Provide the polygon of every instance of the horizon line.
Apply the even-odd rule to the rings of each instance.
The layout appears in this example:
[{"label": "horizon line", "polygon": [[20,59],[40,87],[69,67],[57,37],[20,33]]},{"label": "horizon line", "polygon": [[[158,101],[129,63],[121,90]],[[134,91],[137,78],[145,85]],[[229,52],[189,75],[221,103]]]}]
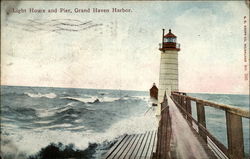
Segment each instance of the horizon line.
[{"label": "horizon line", "polygon": [[[99,90],[97,89],[102,90],[115,90],[119,91],[120,90],[127,91],[131,91],[146,92],[148,91],[148,93],[150,88],[151,88],[150,86],[148,90],[141,90],[125,89],[109,88],[92,88],[76,87],[69,87],[53,86],[40,86],[24,85],[6,85],[0,84],[0,86],[18,87],[38,87],[47,88],[45,87],[50,88],[64,88],[79,89],[88,89]],[[178,92],[190,93],[205,94],[222,94],[237,95],[249,95],[249,93],[233,93],[217,92],[190,92],[180,91]]]}]

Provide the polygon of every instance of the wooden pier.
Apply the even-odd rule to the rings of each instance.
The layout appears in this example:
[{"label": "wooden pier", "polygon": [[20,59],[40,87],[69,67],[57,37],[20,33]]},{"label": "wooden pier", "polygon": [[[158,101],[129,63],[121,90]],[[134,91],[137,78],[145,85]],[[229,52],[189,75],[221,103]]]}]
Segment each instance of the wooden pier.
[{"label": "wooden pier", "polygon": [[[191,127],[195,130],[194,126],[199,128],[195,131],[198,135],[202,137],[203,139],[218,158],[233,159],[243,159],[246,157],[244,152],[244,148],[243,129],[242,118],[250,119],[250,111],[246,110],[240,108],[222,104],[220,104],[192,97],[186,95],[186,93],[178,92],[172,92],[171,97],[179,109],[183,114],[184,118],[188,121]],[[224,111],[226,116],[226,122],[227,134],[225,134],[227,137],[228,145],[227,147],[218,140],[214,135],[210,133],[206,127],[206,116],[205,107],[212,107],[220,111]],[[196,107],[197,113],[197,120],[193,119],[192,112],[191,102],[193,102]]]},{"label": "wooden pier", "polygon": [[121,138],[109,151],[104,158],[105,159],[136,159],[140,158],[145,159],[149,159],[151,158],[153,153],[155,150],[157,138],[156,131],[148,131],[148,132],[140,134],[126,135]]},{"label": "wooden pier", "polygon": [[[250,115],[249,111],[227,105],[223,105],[187,96],[185,93],[176,92],[172,92],[170,100],[172,102],[168,102],[166,95],[161,105],[161,115],[158,127],[158,131],[151,131],[139,134],[127,135],[123,136],[109,151],[104,158],[107,159],[136,159],[140,158],[149,159],[178,159],[178,153],[176,149],[171,145],[171,137],[172,133],[171,124],[171,118],[169,114],[169,106],[173,107],[177,107],[181,112],[186,121],[191,128],[193,134],[198,140],[201,146],[205,152],[209,159],[245,159],[244,150],[243,130],[242,123],[242,117],[250,119]],[[206,129],[205,106],[208,106],[225,111],[226,117],[227,134],[228,142],[228,148],[224,145]],[[195,102],[197,110],[197,120],[193,119],[192,112],[191,101]],[[199,159],[195,156],[191,157],[190,156],[186,159]]]}]

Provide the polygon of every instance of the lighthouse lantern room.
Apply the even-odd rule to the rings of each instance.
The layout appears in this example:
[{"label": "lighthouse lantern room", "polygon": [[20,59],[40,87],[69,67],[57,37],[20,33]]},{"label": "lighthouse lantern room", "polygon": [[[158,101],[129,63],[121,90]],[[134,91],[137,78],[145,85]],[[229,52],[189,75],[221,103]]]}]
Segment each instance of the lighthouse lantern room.
[{"label": "lighthouse lantern room", "polygon": [[160,43],[160,49],[158,50],[162,51],[171,50],[175,50],[180,51],[180,44],[177,43],[177,38],[171,31],[171,29],[169,29],[169,33],[165,35],[164,34],[165,30],[163,28],[162,43],[161,45]]}]

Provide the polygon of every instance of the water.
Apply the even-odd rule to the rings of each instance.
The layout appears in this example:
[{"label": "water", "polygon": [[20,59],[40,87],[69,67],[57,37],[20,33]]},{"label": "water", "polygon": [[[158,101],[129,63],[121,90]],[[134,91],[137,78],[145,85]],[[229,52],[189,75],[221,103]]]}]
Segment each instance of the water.
[{"label": "water", "polygon": [[145,116],[144,115],[148,108],[148,92],[132,91],[106,90],[83,89],[32,87],[15,87],[1,86],[1,138],[3,142],[1,142],[1,150],[5,158],[26,158],[39,152],[43,148],[52,143],[58,144],[60,141],[65,148],[65,145],[74,144],[72,150],[84,150],[89,147],[88,152],[82,152],[87,154],[88,158],[100,158],[101,155],[106,152],[118,137],[126,133],[131,134],[145,131],[151,129],[151,125],[155,123],[149,115]]},{"label": "water", "polygon": [[[152,129],[156,122],[151,111],[147,111],[149,107],[149,101],[148,92],[136,91],[112,90],[81,89],[63,88],[29,87],[19,87],[1,86],[1,155],[6,159],[38,158],[41,154],[46,157],[46,152],[51,151],[62,158],[83,158],[98,159],[102,154],[106,153],[119,137],[125,134],[130,134],[142,132]],[[208,98],[208,100],[220,100],[219,103],[229,104],[247,108],[248,104],[244,95],[221,95],[222,99],[218,95],[204,94],[192,94],[192,96],[199,96],[199,98]],[[208,111],[211,113],[207,117],[208,128],[222,141],[226,138],[225,133],[226,130],[222,128],[224,117],[214,111]],[[248,124],[244,124],[244,140],[249,142],[249,131],[246,130]],[[65,157],[68,151],[72,156]],[[249,143],[244,147],[249,149]],[[146,111],[148,115],[144,115]]]}]

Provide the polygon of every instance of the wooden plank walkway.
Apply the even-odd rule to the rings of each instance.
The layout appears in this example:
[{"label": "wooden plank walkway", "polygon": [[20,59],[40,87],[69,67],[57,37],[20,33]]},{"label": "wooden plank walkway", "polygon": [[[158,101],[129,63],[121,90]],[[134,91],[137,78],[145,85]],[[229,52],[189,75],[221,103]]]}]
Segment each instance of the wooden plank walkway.
[{"label": "wooden plank walkway", "polygon": [[126,135],[121,138],[109,151],[104,158],[105,159],[148,159],[152,158],[153,152],[154,151],[155,151],[157,136],[157,132],[155,131],[148,131],[148,132],[140,134]]},{"label": "wooden plank walkway", "polygon": [[[152,131],[148,131],[144,133],[139,134],[127,135],[123,136],[109,151],[103,159],[178,159],[180,155],[180,150],[176,148],[177,143],[171,143],[172,133],[172,119],[181,122],[177,118],[173,118],[173,116],[170,116],[170,112],[169,108],[171,107],[173,108],[177,107],[170,97],[167,97],[165,94],[164,100],[161,104],[161,117],[159,123],[157,132],[153,127]],[[195,130],[191,128],[191,132],[190,133],[194,135],[191,141],[189,138],[183,138],[186,144],[184,144],[184,150],[188,150],[190,147],[197,148],[197,149],[201,147],[202,152],[197,152],[191,149],[189,154],[185,154],[187,159],[200,159],[200,157],[208,159],[217,159],[214,153],[209,147],[206,142]],[[188,119],[186,121],[183,117],[184,121],[182,122],[187,122],[186,126],[182,124],[182,128],[185,128],[184,131],[190,130],[186,128],[193,126]],[[201,144],[191,146],[194,139]],[[182,135],[183,131],[178,131],[177,134],[181,133]],[[198,153],[198,157],[194,156]]]}]

